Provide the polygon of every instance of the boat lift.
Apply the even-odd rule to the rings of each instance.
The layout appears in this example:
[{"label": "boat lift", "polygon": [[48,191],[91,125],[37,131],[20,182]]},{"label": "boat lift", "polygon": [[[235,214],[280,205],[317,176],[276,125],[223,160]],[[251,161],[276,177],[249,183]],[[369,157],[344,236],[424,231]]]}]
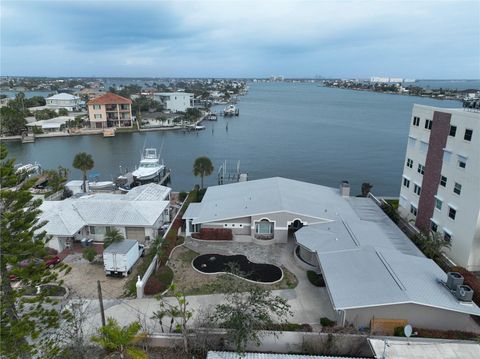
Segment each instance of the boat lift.
[{"label": "boat lift", "polygon": [[227,161],[225,160],[220,166],[218,171],[217,174],[217,181],[218,185],[221,185],[230,183],[243,182],[248,181],[248,173],[241,173],[240,170],[240,161],[237,161],[236,172],[227,172]]}]

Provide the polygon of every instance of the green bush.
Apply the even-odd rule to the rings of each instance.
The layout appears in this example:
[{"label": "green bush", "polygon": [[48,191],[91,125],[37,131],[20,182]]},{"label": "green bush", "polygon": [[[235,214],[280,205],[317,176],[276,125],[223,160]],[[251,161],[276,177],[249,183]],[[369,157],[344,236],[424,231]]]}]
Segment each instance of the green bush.
[{"label": "green bush", "polygon": [[402,337],[406,336],[404,334],[404,327],[400,327],[402,326],[398,327],[395,327],[394,330],[394,336]]},{"label": "green bush", "polygon": [[307,271],[307,277],[312,285],[319,287],[325,287],[325,284],[322,275],[318,274],[314,271]]},{"label": "green bush", "polygon": [[92,263],[95,258],[96,254],[97,254],[95,250],[91,247],[88,247],[83,250],[83,258],[87,260],[91,263]]},{"label": "green bush", "polygon": [[188,193],[183,191],[179,193],[179,199],[182,203],[185,200],[188,194]]},{"label": "green bush", "polygon": [[322,317],[320,320],[320,324],[324,327],[331,327],[335,325],[335,321],[333,321],[326,317]]}]

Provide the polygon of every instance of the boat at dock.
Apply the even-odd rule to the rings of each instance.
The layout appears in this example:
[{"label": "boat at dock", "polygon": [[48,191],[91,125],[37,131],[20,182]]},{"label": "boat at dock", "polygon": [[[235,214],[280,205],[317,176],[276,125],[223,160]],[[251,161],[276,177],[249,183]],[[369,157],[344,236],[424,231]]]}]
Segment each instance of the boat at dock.
[{"label": "boat at dock", "polygon": [[93,181],[88,183],[88,187],[90,191],[110,191],[115,189],[115,183],[112,181]]},{"label": "boat at dock", "polygon": [[164,174],[166,167],[163,163],[160,162],[160,159],[155,148],[147,148],[144,152],[141,157],[140,163],[136,170],[132,172],[134,180],[142,182],[147,181],[151,181],[160,178]]},{"label": "boat at dock", "polygon": [[231,104],[230,103],[223,111],[223,115],[226,116],[239,116],[239,110],[235,105]]},{"label": "boat at dock", "polygon": [[200,125],[193,125],[188,128],[191,130],[196,131],[205,130],[206,128],[206,126]]},{"label": "boat at dock", "polygon": [[217,115],[215,113],[212,113],[208,114],[205,118],[205,120],[212,121],[217,121]]}]

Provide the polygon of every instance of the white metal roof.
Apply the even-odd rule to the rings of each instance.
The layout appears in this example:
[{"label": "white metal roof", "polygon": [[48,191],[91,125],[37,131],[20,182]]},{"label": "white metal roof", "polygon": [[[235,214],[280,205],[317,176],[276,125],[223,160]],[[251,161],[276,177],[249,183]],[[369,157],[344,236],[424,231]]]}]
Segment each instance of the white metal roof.
[{"label": "white metal roof", "polygon": [[80,99],[78,98],[80,97],[76,96],[66,93],[60,93],[58,94],[57,94],[47,98],[47,99],[52,100],[73,100]]},{"label": "white metal roof", "polygon": [[207,359],[347,359],[346,357],[330,356],[307,355],[295,354],[288,354],[274,353],[276,354],[268,353],[248,353],[239,354],[234,352],[209,351],[207,355]]},{"label": "white metal roof", "polygon": [[386,338],[367,338],[371,348],[374,353],[375,358],[409,359],[413,358],[434,359],[476,359],[480,358],[480,344],[472,342],[453,340],[444,340],[420,338],[397,338],[390,337]]},{"label": "white metal roof", "polygon": [[33,127],[40,126],[43,128],[58,128],[62,125],[64,125],[67,121],[74,120],[74,116],[59,116],[51,119],[43,120],[27,123],[26,126]]},{"label": "white metal roof", "polygon": [[123,196],[128,200],[149,201],[154,201],[163,200],[167,199],[171,191],[172,188],[153,183],[147,184],[132,188],[128,193]]},{"label": "white metal roof", "polygon": [[393,249],[382,249],[366,246],[358,249],[318,254],[321,267],[335,310],[398,304],[416,304],[476,315],[480,315],[480,310],[474,303],[461,303],[455,297],[441,282],[446,282],[447,276],[433,261],[424,257],[420,257],[403,254]]},{"label": "white metal roof", "polygon": [[201,203],[190,203],[187,208],[183,216],[183,218],[194,219],[198,217],[202,206]]}]

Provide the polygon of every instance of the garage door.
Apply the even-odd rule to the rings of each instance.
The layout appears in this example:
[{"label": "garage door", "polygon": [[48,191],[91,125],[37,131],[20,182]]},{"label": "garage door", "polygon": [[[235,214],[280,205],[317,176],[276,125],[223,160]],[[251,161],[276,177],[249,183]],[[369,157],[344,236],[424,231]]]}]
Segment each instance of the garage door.
[{"label": "garage door", "polygon": [[126,227],[126,238],[140,241],[142,244],[145,240],[145,229],[142,227]]}]

